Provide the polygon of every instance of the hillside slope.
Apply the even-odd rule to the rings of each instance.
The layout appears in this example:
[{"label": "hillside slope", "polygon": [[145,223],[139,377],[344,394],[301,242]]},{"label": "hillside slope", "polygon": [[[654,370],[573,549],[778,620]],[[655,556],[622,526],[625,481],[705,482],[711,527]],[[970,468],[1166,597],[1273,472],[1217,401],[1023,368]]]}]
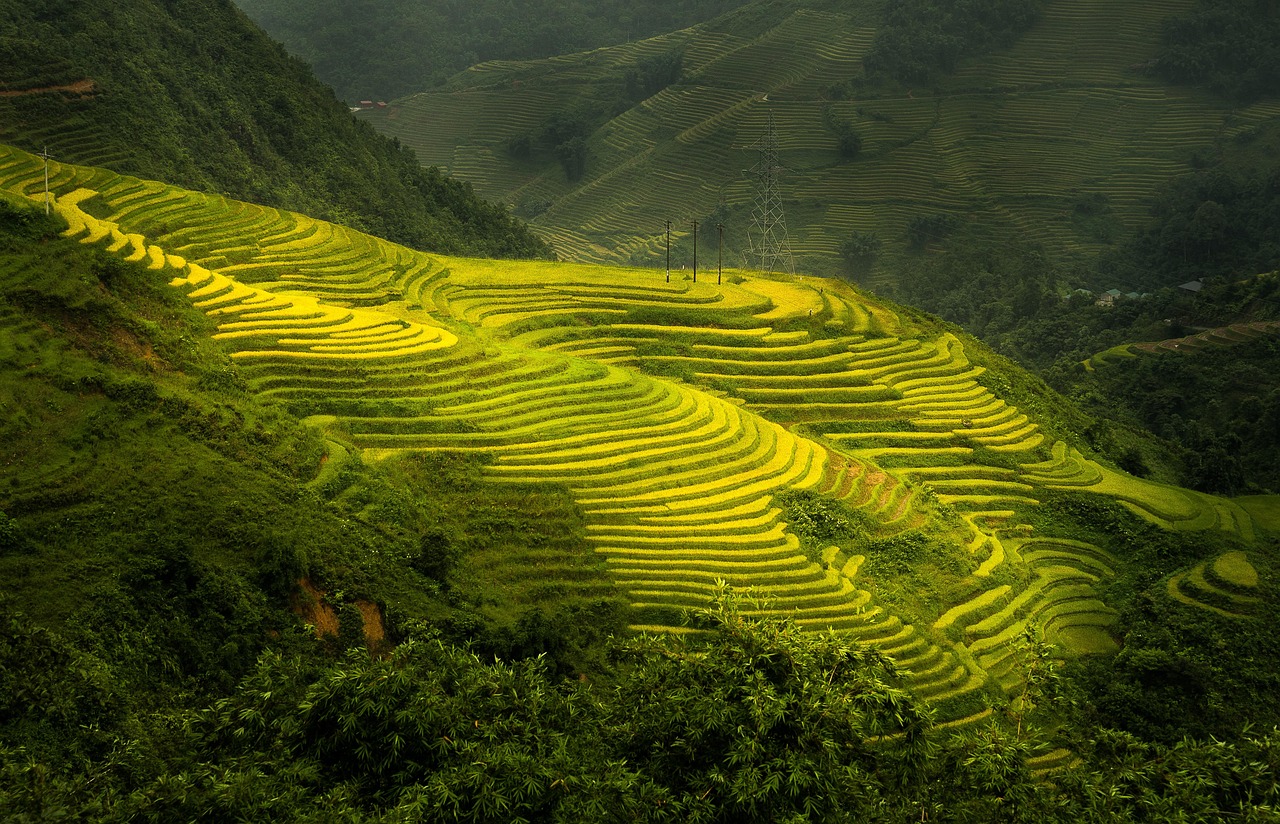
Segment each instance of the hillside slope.
[{"label": "hillside slope", "polygon": [[[862,63],[879,25],[875,3],[755,2],[712,22],[637,43],[540,61],[484,63],[460,74],[444,89],[420,93],[364,115],[378,128],[492,197],[512,204],[566,255],[576,259],[655,265],[664,256],[665,220],[674,222],[677,264],[689,263],[691,220],[725,224],[728,259],[747,263],[756,146],[772,117],[776,125],[781,166],[780,187],[792,249],[807,270],[837,271],[840,247],[855,231],[879,238],[880,264],[867,283],[878,284],[918,246],[927,245],[957,224],[980,236],[1018,238],[1043,244],[1052,254],[1093,253],[1141,222],[1158,185],[1189,167],[1194,149],[1241,134],[1280,115],[1280,103],[1273,97],[1245,106],[1224,105],[1200,90],[1165,85],[1141,70],[1155,56],[1162,19],[1191,8],[1191,0],[1048,2],[1038,22],[1005,51],[967,61],[932,88],[864,85]],[[622,92],[624,74],[645,58],[680,54],[684,71],[677,81],[645,100],[630,102]],[[585,172],[572,183],[542,136],[553,114],[585,123]],[[862,140],[854,156],[842,155],[839,142],[846,123]],[[706,231],[703,261],[716,253],[714,232]],[[512,151],[527,137],[533,152]]]},{"label": "hillside slope", "polygon": [[[1038,626],[1066,657],[1115,651],[1116,608],[1107,603],[1107,582],[1152,548],[1176,542],[1156,566],[1186,563],[1224,543],[1249,547],[1256,533],[1250,515],[1229,500],[1134,479],[1084,454],[1077,433],[1085,425],[1039,384],[973,341],[834,282],[736,272],[667,282],[653,271],[548,263],[510,263],[428,255],[300,215],[144,182],[102,170],[53,164],[51,181],[68,234],[119,260],[142,262],[208,316],[235,376],[256,398],[306,422],[325,440],[326,478],[366,461],[424,483],[415,461],[438,455],[483,455],[485,480],[522,489],[565,488],[584,521],[584,536],[628,601],[632,626],[680,630],[680,609],[704,604],[721,579],[765,595],[755,614],[789,614],[811,629],[834,628],[882,649],[907,669],[909,686],[953,719],[981,713],[988,694],[1015,687],[1022,677],[1011,640]],[[6,148],[0,163],[0,188],[39,201],[43,165],[29,154]],[[1180,532],[1219,534],[1177,545]],[[573,595],[572,573],[552,591]],[[563,556],[552,550],[539,563],[555,567]]]},{"label": "hillside slope", "polygon": [[708,19],[741,4],[744,0],[699,0],[674,4],[660,0],[538,0],[512,4],[496,0],[450,4],[403,1],[356,5],[339,0],[235,0],[240,7],[293,53],[308,62],[323,81],[334,87],[340,97],[353,103],[365,98],[388,99],[435,86],[479,60],[546,57],[647,37]]},{"label": "hillside slope", "polygon": [[36,152],[46,149],[63,161],[95,164],[142,177],[170,180],[195,188],[302,210],[422,248],[500,256],[546,256],[549,250],[501,207],[480,200],[466,187],[431,169],[419,169],[412,155],[357,122],[303,63],[289,56],[227,1],[162,3],[155,0],[120,0],[102,5],[60,0],[38,3],[2,0],[0,10],[0,139]]}]

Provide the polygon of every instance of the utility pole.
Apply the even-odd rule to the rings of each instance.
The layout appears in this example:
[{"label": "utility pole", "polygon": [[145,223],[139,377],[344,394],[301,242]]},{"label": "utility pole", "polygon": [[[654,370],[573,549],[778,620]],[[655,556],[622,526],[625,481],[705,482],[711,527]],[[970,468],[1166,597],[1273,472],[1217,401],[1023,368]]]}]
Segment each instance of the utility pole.
[{"label": "utility pole", "polygon": [[718,237],[718,256],[717,279],[717,285],[721,285],[722,281],[723,244],[724,227],[722,223],[717,223]]},{"label": "utility pole", "polygon": [[697,279],[697,244],[698,246],[697,235],[698,223],[695,219],[692,224],[693,228],[693,281],[696,285]]},{"label": "utility pole", "polygon": [[670,220],[666,220],[666,282],[669,283],[670,281],[671,266],[670,261],[670,240],[671,224]]},{"label": "utility pole", "polygon": [[35,156],[44,158],[44,177],[45,199],[45,212],[48,216],[51,206],[51,202],[49,188],[49,160],[53,158],[47,151],[47,145],[42,152]]}]

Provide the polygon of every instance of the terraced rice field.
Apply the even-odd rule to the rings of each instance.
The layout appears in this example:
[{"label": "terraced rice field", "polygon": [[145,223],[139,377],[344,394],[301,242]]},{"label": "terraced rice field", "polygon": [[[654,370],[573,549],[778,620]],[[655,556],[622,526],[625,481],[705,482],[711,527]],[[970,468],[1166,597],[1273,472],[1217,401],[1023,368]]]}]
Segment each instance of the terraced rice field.
[{"label": "terraced rice field", "polygon": [[1207,329],[1192,335],[1160,341],[1123,344],[1094,355],[1081,363],[1088,372],[1140,355],[1165,354],[1189,354],[1215,347],[1229,347],[1260,338],[1280,335],[1280,321],[1257,321]]},{"label": "terraced rice field", "polygon": [[[438,165],[473,183],[482,195],[515,205],[568,259],[657,265],[664,255],[665,220],[674,221],[682,239],[691,219],[727,215],[727,249],[735,263],[744,262],[753,190],[744,172],[757,161],[753,147],[771,116],[777,127],[783,173],[780,183],[794,253],[833,267],[840,243],[853,231],[874,232],[884,241],[883,262],[903,254],[906,228],[914,215],[949,212],[1004,235],[1014,232],[1058,252],[1095,252],[1106,243],[1072,222],[1073,205],[1083,196],[1104,195],[1118,229],[1143,221],[1156,188],[1170,176],[1186,171],[1191,150],[1280,117],[1280,104],[1273,100],[1230,111],[1192,89],[1166,87],[1136,68],[1154,56],[1163,19],[1190,9],[1192,0],[1057,0],[1047,3],[1041,20],[1009,49],[969,62],[934,89],[878,92],[854,100],[831,94],[832,84],[862,75],[861,61],[875,36],[873,8],[859,4],[824,6],[790,0],[755,5],[716,21],[641,43],[539,61],[482,63],[442,87],[365,114],[378,129],[413,148],[423,163]],[[606,111],[615,109],[620,75],[642,55],[667,51],[684,54],[684,75],[678,83],[602,122],[590,139],[586,178],[571,185],[549,152],[539,150],[532,159],[510,158],[504,143],[519,134],[537,135],[547,115],[588,99]],[[824,112],[851,123],[864,139],[861,154],[852,161],[841,160]]]},{"label": "terraced rice field", "polygon": [[1225,553],[1210,561],[1202,562],[1185,571],[1173,575],[1168,581],[1168,592],[1171,598],[1185,605],[1235,619],[1248,619],[1261,600],[1257,594],[1259,575],[1244,551],[1233,551]]},{"label": "terraced rice field", "polygon": [[[766,595],[764,613],[793,615],[803,626],[845,632],[885,651],[909,672],[908,684],[953,720],[973,711],[972,693],[1011,686],[1019,676],[1007,642],[1034,625],[1068,654],[1108,652],[1114,613],[1101,601],[1099,584],[1113,573],[1114,560],[1088,544],[1037,537],[1019,517],[1045,489],[1080,489],[1114,495],[1139,514],[1173,528],[1251,530],[1249,515],[1226,501],[1140,481],[1101,466],[1064,442],[1047,439],[1038,422],[991,389],[960,337],[917,324],[840,282],[730,271],[721,283],[618,267],[448,258],[417,252],[307,217],[55,163],[56,209],[68,222],[67,234],[153,269],[217,322],[217,333],[247,384],[326,432],[331,448],[327,472],[352,452],[371,462],[424,451],[488,455],[487,476],[496,484],[553,484],[568,490],[585,519],[588,538],[632,603],[636,627],[680,630],[682,608],[702,606],[718,579]],[[950,583],[948,600],[924,608],[894,609],[878,593],[859,545],[809,546],[792,531],[775,496],[787,490],[809,491],[862,514],[869,540],[920,534],[948,545],[968,571]],[[1171,587],[1192,599],[1201,578],[1236,598],[1247,598],[1247,562],[1227,558]],[[29,154],[0,150],[0,188],[32,198],[42,190],[41,164]]]}]

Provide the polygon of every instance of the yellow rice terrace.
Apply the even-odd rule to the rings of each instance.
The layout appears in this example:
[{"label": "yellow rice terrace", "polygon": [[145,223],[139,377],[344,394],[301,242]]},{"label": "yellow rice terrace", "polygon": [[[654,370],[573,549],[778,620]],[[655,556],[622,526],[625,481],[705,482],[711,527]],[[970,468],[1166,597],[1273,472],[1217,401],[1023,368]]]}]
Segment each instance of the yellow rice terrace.
[{"label": "yellow rice terrace", "polygon": [[[1222,531],[1252,542],[1254,519],[1233,501],[1138,479],[1095,459],[1047,390],[963,335],[836,281],[744,271],[664,271],[574,264],[460,259],[424,253],[304,216],[81,167],[51,163],[52,206],[68,223],[67,234],[124,260],[144,262],[216,322],[216,335],[252,392],[305,419],[326,441],[326,474],[348,461],[393,462],[420,453],[476,454],[489,482],[554,485],[568,490],[585,520],[588,540],[629,602],[634,629],[687,633],[683,610],[705,606],[723,582],[753,594],[744,615],[786,615],[810,631],[830,630],[870,645],[897,662],[911,691],[934,707],[940,720],[959,721],[989,714],[988,698],[1025,689],[1017,639],[1041,633],[1063,659],[1116,652],[1116,613],[1105,593],[1119,561],[1086,537],[1055,533],[1047,504],[1104,498],[1163,530]],[[1257,572],[1246,549],[1195,564],[1170,578],[1164,592],[1178,607],[1246,621],[1259,604]],[[6,147],[0,155],[0,184],[9,194],[44,199],[42,160]],[[1068,756],[1057,751],[1041,758],[1044,767]]]}]

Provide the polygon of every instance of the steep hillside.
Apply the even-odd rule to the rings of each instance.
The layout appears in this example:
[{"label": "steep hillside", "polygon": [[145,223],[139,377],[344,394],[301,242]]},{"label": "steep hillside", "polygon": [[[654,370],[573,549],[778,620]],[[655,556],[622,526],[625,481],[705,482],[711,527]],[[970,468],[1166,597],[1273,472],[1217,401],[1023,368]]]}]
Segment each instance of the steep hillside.
[{"label": "steep hillside", "polygon": [[[667,281],[657,272],[565,264],[506,263],[423,254],[306,217],[84,168],[52,164],[51,183],[68,235],[160,274],[214,325],[212,338],[229,352],[229,377],[261,402],[299,418],[323,439],[326,461],[317,488],[342,491],[347,466],[374,462],[396,477],[426,480],[417,462],[439,455],[480,455],[488,482],[565,489],[584,520],[584,536],[628,600],[633,627],[680,629],[680,609],[704,604],[721,579],[768,597],[753,614],[787,614],[811,629],[831,627],[878,647],[908,670],[907,684],[952,719],[983,713],[987,696],[1018,687],[1021,676],[1009,642],[1029,626],[1041,629],[1067,658],[1116,650],[1117,608],[1107,603],[1109,583],[1159,545],[1169,573],[1216,546],[1248,547],[1255,539],[1253,520],[1229,500],[1135,479],[1088,456],[1078,434],[1087,425],[1044,388],[976,343],[838,283],[800,277],[772,278],[735,270]],[[43,185],[40,159],[7,149],[0,170],[2,188],[39,201]],[[538,565],[562,567],[563,551],[548,547]],[[1178,533],[1207,531],[1221,536],[1180,543]],[[550,591],[573,596],[569,571]],[[1240,548],[1253,563],[1267,564],[1267,554]],[[588,574],[584,598],[599,590]]]},{"label": "steep hillside", "polygon": [[546,256],[548,249],[500,207],[477,199],[470,189],[430,169],[419,169],[412,155],[357,122],[301,62],[290,57],[227,1],[162,3],[155,0],[124,0],[100,5],[61,0],[37,3],[3,0],[0,11],[0,139],[36,152],[46,149],[62,161],[90,163],[149,178],[171,180],[190,187],[306,211],[422,248],[500,256]]},{"label": "steep hillside", "polygon": [[[440,89],[411,96],[364,115],[381,131],[414,148],[424,162],[440,164],[488,196],[510,203],[562,252],[575,259],[655,265],[663,260],[666,220],[673,221],[677,266],[691,263],[691,221],[725,225],[727,259],[745,263],[751,224],[753,148],[774,120],[780,153],[780,189],[793,249],[803,269],[835,272],[845,244],[859,234],[872,254],[848,253],[865,268],[871,256],[879,259],[861,280],[879,286],[916,251],[962,228],[970,236],[1035,242],[1056,256],[1095,253],[1142,223],[1158,186],[1170,176],[1190,170],[1194,150],[1239,135],[1280,116],[1275,96],[1246,105],[1223,104],[1200,90],[1165,85],[1143,69],[1157,54],[1162,20],[1189,11],[1192,2],[1046,2],[1038,20],[1006,50],[964,61],[934,84],[916,87],[865,83],[863,64],[880,26],[878,5],[790,1],[751,3],[710,23],[624,46],[530,62],[491,62],[475,66]],[[628,99],[623,78],[642,61],[663,55],[678,55],[683,71],[673,82],[645,99]],[[716,255],[715,232],[703,232],[703,261]]]},{"label": "steep hillside", "polygon": [[[1071,377],[1077,393],[1176,445],[1174,450],[1185,465],[1184,482],[1202,490],[1229,493],[1271,491],[1280,487],[1280,391],[1275,380],[1280,351],[1276,341],[1280,320],[1253,320],[1210,328],[1179,329],[1180,335],[1162,340],[1124,343],[1090,356]],[[1254,289],[1236,287],[1240,293],[1273,293],[1278,277],[1273,273],[1258,279]]]},{"label": "steep hillside", "polygon": [[516,4],[495,0],[482,0],[463,3],[428,3],[411,0],[355,4],[338,0],[235,0],[240,7],[293,53],[308,62],[323,81],[333,86],[340,97],[354,103],[365,98],[388,99],[438,85],[456,73],[481,60],[541,58],[644,38],[716,17],[745,0],[689,0],[676,4],[659,0],[529,0]]},{"label": "steep hillside", "polygon": [[[388,473],[367,466],[267,398],[248,392],[234,362],[211,337],[215,325],[156,274],[145,257],[134,260],[58,236],[66,225],[4,195],[0,202],[0,410],[0,608],[22,612],[120,669],[112,678],[141,693],[174,690],[197,697],[226,689],[250,667],[272,634],[298,624],[291,608],[325,631],[360,638],[362,623],[430,618],[497,654],[548,651],[558,667],[582,668],[581,646],[557,615],[590,610],[597,633],[624,626],[613,585],[585,542],[580,518],[563,491],[483,484],[476,464],[464,459],[410,461]],[[556,648],[539,647],[540,621],[560,627]]]}]

